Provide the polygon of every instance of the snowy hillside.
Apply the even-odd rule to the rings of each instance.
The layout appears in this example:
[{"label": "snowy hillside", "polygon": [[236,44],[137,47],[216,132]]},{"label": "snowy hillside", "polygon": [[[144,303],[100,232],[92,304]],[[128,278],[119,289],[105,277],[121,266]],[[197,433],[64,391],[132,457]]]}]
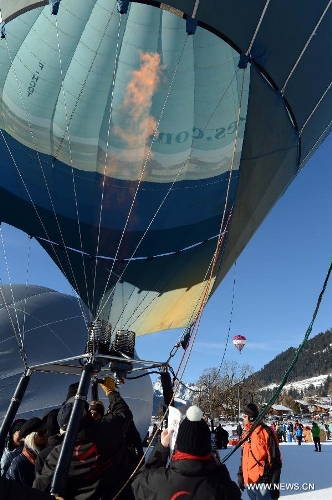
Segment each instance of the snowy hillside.
[{"label": "snowy hillside", "polygon": [[[311,385],[315,386],[313,387],[318,387],[324,384],[328,376],[332,377],[332,373],[330,373],[325,375],[321,375],[289,383],[284,386],[283,390],[288,391],[292,389],[296,389],[296,390],[300,391],[307,388]],[[266,386],[261,389],[262,390],[272,389],[276,388],[279,384],[274,383]]]},{"label": "snowy hillside", "polygon": [[[176,393],[174,398],[175,402],[175,406],[180,409],[187,405],[191,403],[197,389],[196,385],[190,384],[180,384],[179,388]],[[164,405],[163,392],[160,377],[154,382],[153,387],[154,394],[153,401],[153,415],[157,415],[158,411],[159,404]]]},{"label": "snowy hillside", "polygon": [[[182,383],[179,387],[175,396],[175,406],[180,409],[185,407],[186,405],[190,405],[197,390],[197,385]],[[328,376],[332,377],[332,373],[329,374],[321,375],[289,383],[284,386],[283,390],[287,392],[294,389],[301,391],[311,386],[318,387],[324,384]],[[159,406],[164,404],[163,393],[160,378],[158,378],[153,385],[154,396],[153,399],[153,416],[158,413]],[[275,384],[270,384],[260,389],[261,390],[273,390],[280,384],[273,383]],[[321,402],[327,404],[331,404],[330,398],[320,398]]]}]

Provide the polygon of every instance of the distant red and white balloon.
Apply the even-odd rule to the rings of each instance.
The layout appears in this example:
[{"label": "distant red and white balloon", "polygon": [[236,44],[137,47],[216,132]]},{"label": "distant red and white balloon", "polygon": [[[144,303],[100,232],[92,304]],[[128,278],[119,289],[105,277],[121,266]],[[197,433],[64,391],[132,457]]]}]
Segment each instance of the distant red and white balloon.
[{"label": "distant red and white balloon", "polygon": [[244,347],[245,346],[247,341],[245,337],[241,335],[236,335],[238,336],[234,336],[233,341],[234,346],[241,352]]}]

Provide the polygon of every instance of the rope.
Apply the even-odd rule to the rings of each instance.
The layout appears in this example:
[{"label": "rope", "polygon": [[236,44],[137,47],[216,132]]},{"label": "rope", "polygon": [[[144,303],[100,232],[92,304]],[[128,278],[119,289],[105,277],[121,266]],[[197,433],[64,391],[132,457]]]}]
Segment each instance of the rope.
[{"label": "rope", "polygon": [[[220,228],[218,240],[216,247],[216,249],[209,266],[211,269],[210,274],[205,289],[204,288],[200,307],[196,319],[192,322],[195,324],[193,342],[190,348],[189,355],[182,373],[181,380],[190,357],[193,347],[194,340],[196,339],[198,326],[200,323],[201,315],[210,295],[212,289],[211,285],[213,277],[213,273],[217,263],[221,250],[227,226],[231,219],[233,208],[231,208],[225,230],[223,231],[224,220],[225,218],[232,176],[239,133],[239,129],[241,114],[242,102],[244,86],[244,82],[245,68],[242,73],[242,81],[237,119],[236,132],[233,149],[230,169],[223,213]],[[208,274],[209,269],[208,268],[205,276],[209,275]]]},{"label": "rope", "polygon": [[[232,294],[231,309],[229,323],[228,330],[225,347],[224,350],[222,357],[216,376],[220,373],[224,360],[228,346],[229,338],[230,336],[231,326],[233,315],[234,308],[235,294],[235,289],[236,279],[235,281],[236,273],[236,262],[235,260],[234,267],[233,283]],[[213,385],[215,379],[212,382]]]},{"label": "rope", "polygon": [[265,5],[262,11],[260,18],[258,22],[254,33],[250,43],[248,49],[246,53],[247,57],[249,55],[258,32],[263,20],[267,9],[270,2],[270,0],[267,0]]},{"label": "rope", "polygon": [[[120,43],[119,44],[122,19],[123,17],[120,13],[119,20],[117,38],[116,48],[115,55],[115,61],[112,79],[111,88],[111,99],[109,113],[106,146],[104,168],[102,186],[102,193],[100,203],[98,234],[96,249],[95,255],[97,256],[99,252],[100,237],[101,231],[101,226],[103,207],[104,196],[105,192],[106,174],[108,154],[110,135],[111,122],[113,113],[113,100],[115,84],[116,76],[118,67]],[[96,284],[97,272],[97,259],[95,260],[94,277],[92,303],[93,305],[94,301]],[[113,15],[114,8],[111,14]],[[96,52],[97,55],[98,48]]]},{"label": "rope", "polygon": [[303,48],[299,56],[289,74],[281,90],[281,94],[283,95],[286,87],[291,77],[299,63],[301,59],[312,39],[316,34],[317,29],[321,23],[325,16],[332,2],[332,0],[329,0],[329,1],[320,18],[314,28]]},{"label": "rope", "polygon": [[195,2],[192,15],[191,17],[194,19],[196,16],[199,5],[199,1],[201,0],[195,0]]},{"label": "rope", "polygon": [[27,355],[24,347],[23,336],[21,332],[18,317],[17,310],[15,304],[15,300],[11,281],[7,256],[5,248],[2,229],[2,225],[0,223],[0,233],[3,250],[5,263],[6,268],[9,281],[13,307],[16,318],[17,331],[14,322],[10,312],[10,308],[7,302],[5,294],[3,290],[3,283],[0,277],[0,292],[4,302],[5,308],[7,312],[14,334],[16,340],[19,348],[19,353],[23,362],[25,369],[28,369],[27,360]]},{"label": "rope", "polygon": [[22,337],[22,341],[24,345],[25,328],[26,320],[26,313],[27,297],[27,293],[29,281],[30,260],[31,250],[31,238],[32,237],[28,236],[28,240],[27,261],[26,279],[25,288],[24,306],[23,317],[23,324],[22,329],[23,327]]},{"label": "rope", "polygon": [[304,165],[308,159],[315,150],[318,145],[327,132],[329,133],[332,125],[332,119],[327,126],[314,144],[309,151],[299,166],[298,173],[300,170]]},{"label": "rope", "polygon": [[331,88],[332,84],[332,82],[330,82],[328,86],[313,109],[307,118],[299,132],[300,137],[301,136],[303,132],[304,129],[311,118],[323,100],[324,98]]},{"label": "rope", "polygon": [[254,423],[250,429],[248,434],[246,434],[244,438],[240,440],[232,450],[223,458],[222,463],[224,463],[242,444],[251,434],[258,425],[278,396],[286,383],[288,378],[298,359],[302,351],[305,346],[310,335],[324,294],[332,271],[332,258],[331,258],[326,276],[320,293],[317,302],[312,318],[304,337],[302,342],[298,348],[293,359],[285,373],[280,384],[277,388],[272,396],[260,413]]}]

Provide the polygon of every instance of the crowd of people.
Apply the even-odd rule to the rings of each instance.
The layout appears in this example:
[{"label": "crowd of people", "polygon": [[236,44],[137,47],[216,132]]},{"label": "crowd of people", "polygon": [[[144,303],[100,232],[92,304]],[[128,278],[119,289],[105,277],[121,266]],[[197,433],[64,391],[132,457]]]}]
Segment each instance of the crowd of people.
[{"label": "crowd of people", "polygon": [[290,420],[287,422],[287,420],[271,422],[270,427],[275,433],[279,442],[296,442],[299,446],[304,442],[313,442],[315,445],[315,451],[321,452],[321,445],[322,435],[326,440],[330,439],[331,433],[329,424],[322,425],[318,425],[317,421],[312,421],[310,426],[304,426],[302,422],[297,419],[294,423]]},{"label": "crowd of people", "polygon": [[[0,500],[38,500],[56,498],[68,500],[108,500],[115,497],[120,500],[165,500],[175,496],[181,491],[186,491],[192,499],[208,498],[222,500],[241,500],[241,488],[231,479],[226,465],[222,464],[212,444],[210,428],[200,409],[196,406],[190,407],[179,427],[174,451],[169,450],[172,431],[157,429],[157,439],[145,464],[141,439],[133,421],[133,416],[128,406],[116,389],[114,381],[108,377],[100,385],[109,399],[108,409],[99,401],[85,402],[70,462],[64,491],[54,492],[54,477],[64,444],[74,406],[77,384],[70,386],[65,400],[60,408],[52,410],[41,418],[35,416],[28,420],[16,419],[10,428],[1,461]],[[229,433],[219,424],[214,431],[217,448],[227,448]]]},{"label": "crowd of people", "polygon": [[[85,402],[73,452],[71,457],[64,495],[65,500],[108,500],[119,493],[118,500],[129,500],[134,499],[130,483],[125,484],[144,454],[140,435],[134,423],[132,412],[117,390],[113,379],[107,377],[100,386],[108,397],[109,403],[107,411],[101,401]],[[72,384],[69,388],[65,401],[60,408],[53,409],[41,418],[33,417],[28,420],[16,419],[9,430],[1,460],[0,500],[28,500],[55,499],[51,494],[52,483],[73,409],[79,384]]]},{"label": "crowd of people", "polygon": [[[303,424],[299,422],[277,422],[269,426],[262,422],[255,423],[260,411],[253,402],[244,407],[243,426],[238,425],[237,432],[241,440],[241,459],[238,474],[238,484],[231,480],[227,467],[220,461],[217,449],[226,449],[229,441],[228,431],[219,423],[216,428],[197,406],[190,407],[179,426],[174,451],[170,449],[172,431],[154,426],[151,435],[147,434],[142,441],[134,423],[132,412],[116,388],[115,382],[108,376],[100,385],[110,401],[107,409],[101,401],[85,402],[70,463],[64,491],[58,494],[53,492],[55,471],[60,460],[63,444],[70,421],[79,384],[72,384],[61,407],[50,411],[41,418],[33,417],[28,420],[17,418],[11,425],[1,459],[0,500],[48,500],[56,498],[68,500],[109,500],[114,497],[120,500],[169,500],[184,491],[193,500],[205,498],[223,500],[241,500],[241,491],[247,490],[250,500],[261,500],[260,484],[269,483],[270,489],[265,493],[264,500],[275,500],[280,496],[278,487],[282,465],[282,459],[279,445],[290,433],[300,446],[303,439]],[[321,452],[320,427],[314,421],[310,430],[316,452]],[[144,446],[153,445],[148,458],[144,460]]]}]

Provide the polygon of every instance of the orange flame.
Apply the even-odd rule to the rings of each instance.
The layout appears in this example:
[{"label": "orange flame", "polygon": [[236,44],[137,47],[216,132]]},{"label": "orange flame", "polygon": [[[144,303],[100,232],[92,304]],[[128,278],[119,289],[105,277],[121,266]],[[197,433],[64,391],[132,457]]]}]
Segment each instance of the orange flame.
[{"label": "orange flame", "polygon": [[122,107],[122,109],[129,118],[126,130],[122,127],[115,127],[114,132],[131,146],[141,146],[146,143],[147,139],[156,129],[156,121],[149,113],[153,97],[159,83],[160,75],[162,68],[160,64],[160,55],[156,53],[144,53],[140,52],[140,68],[132,73],[132,78],[127,86],[125,98]]}]

